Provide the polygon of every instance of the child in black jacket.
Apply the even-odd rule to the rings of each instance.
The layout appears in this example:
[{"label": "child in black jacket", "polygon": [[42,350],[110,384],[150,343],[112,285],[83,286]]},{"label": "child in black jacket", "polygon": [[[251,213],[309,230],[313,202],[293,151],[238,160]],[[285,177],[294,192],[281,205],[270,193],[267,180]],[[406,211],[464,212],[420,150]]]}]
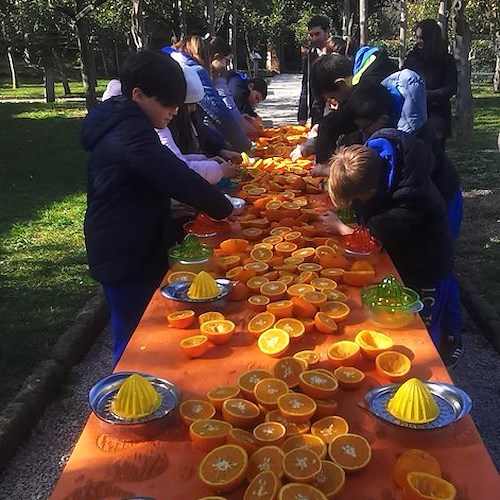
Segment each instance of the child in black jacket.
[{"label": "child in black jacket", "polygon": [[[435,344],[439,344],[442,310],[449,291],[453,258],[453,247],[450,229],[447,218],[445,202],[430,177],[434,159],[430,149],[421,141],[411,135],[389,129],[382,129],[371,137],[366,146],[356,145],[340,149],[330,162],[329,193],[334,205],[338,207],[349,207],[355,210],[359,223],[369,228],[373,236],[379,239],[387,250],[406,285],[417,291],[421,296],[424,306],[421,315]],[[352,228],[345,225],[333,214],[324,218],[332,229],[341,234],[352,232]]]},{"label": "child in black jacket", "polygon": [[101,283],[110,306],[114,341],[114,360],[118,361],[141,317],[155,289],[159,284],[168,267],[167,250],[176,241],[170,210],[170,197],[185,203],[218,219],[228,216],[233,208],[230,202],[217,190],[162,145],[155,129],[166,127],[185,98],[186,86],[181,67],[167,55],[145,51],[130,56],[122,66],[121,80],[123,95],[107,100],[91,111],[85,119],[82,130],[82,145],[90,153],[87,186],[87,209],[85,217],[85,240],[91,276]]}]

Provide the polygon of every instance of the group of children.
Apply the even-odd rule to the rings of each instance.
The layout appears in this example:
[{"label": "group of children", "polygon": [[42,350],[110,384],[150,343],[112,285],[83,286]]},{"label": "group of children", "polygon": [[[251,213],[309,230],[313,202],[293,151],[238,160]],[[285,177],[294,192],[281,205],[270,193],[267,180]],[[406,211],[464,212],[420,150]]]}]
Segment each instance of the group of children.
[{"label": "group of children", "polygon": [[[111,81],[101,105],[91,111],[83,123],[82,146],[91,153],[88,170],[88,203],[85,221],[85,236],[91,275],[101,283],[110,306],[114,341],[114,356],[117,363],[150,298],[167,269],[167,250],[178,237],[171,211],[199,210],[218,220],[231,214],[233,206],[213,184],[236,173],[231,162],[250,147],[250,138],[259,124],[253,108],[268,95],[265,80],[249,78],[227,69],[232,50],[222,38],[190,36],[159,53],[145,51],[130,56],[123,65],[119,81]],[[381,49],[362,46],[351,61],[347,43],[324,36],[326,48],[307,64],[308,110],[322,110],[315,116],[317,135],[303,145],[298,154],[315,153],[316,165],[312,174],[328,176],[328,189],[334,208],[322,218],[331,231],[343,234],[353,231],[334,214],[339,207],[353,208],[358,219],[386,248],[407,285],[419,292],[424,303],[423,318],[447,365],[453,365],[461,354],[459,296],[453,273],[453,252],[461,217],[461,193],[457,174],[444,150],[444,144],[427,121],[426,87],[420,75],[410,69],[398,70]],[[316,28],[314,17],[308,28],[314,36]]]}]

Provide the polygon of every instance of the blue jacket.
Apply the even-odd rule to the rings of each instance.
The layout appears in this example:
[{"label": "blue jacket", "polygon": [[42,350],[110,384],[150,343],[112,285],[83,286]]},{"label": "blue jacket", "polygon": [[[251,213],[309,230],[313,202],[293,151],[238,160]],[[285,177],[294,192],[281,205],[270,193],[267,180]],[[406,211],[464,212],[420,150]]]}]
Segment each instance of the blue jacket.
[{"label": "blue jacket", "polygon": [[167,46],[161,50],[168,54],[182,66],[191,66],[195,68],[202,82],[205,94],[202,100],[198,103],[204,114],[204,123],[220,132],[233,149],[239,152],[245,151],[250,148],[250,141],[219,95],[212,82],[209,74],[207,70],[190,56]]},{"label": "blue jacket", "polygon": [[108,284],[127,279],[158,276],[167,269],[167,249],[176,241],[170,210],[170,197],[183,202],[218,219],[228,216],[232,211],[232,206],[224,196],[161,144],[159,137],[145,113],[129,99],[119,96],[106,101],[90,111],[83,123],[81,138],[84,149],[90,152],[87,181],[87,208],[84,227],[88,261],[92,277],[101,283]]},{"label": "blue jacket", "polygon": [[381,180],[377,194],[367,202],[355,202],[354,206],[359,222],[368,227],[373,235],[381,241],[391,257],[398,271],[407,285],[417,290],[435,284],[448,276],[452,269],[453,250],[445,203],[437,188],[431,180],[430,175],[434,165],[434,158],[430,148],[414,136],[392,129],[381,129],[372,136],[365,145],[376,150],[383,160],[385,170]]}]

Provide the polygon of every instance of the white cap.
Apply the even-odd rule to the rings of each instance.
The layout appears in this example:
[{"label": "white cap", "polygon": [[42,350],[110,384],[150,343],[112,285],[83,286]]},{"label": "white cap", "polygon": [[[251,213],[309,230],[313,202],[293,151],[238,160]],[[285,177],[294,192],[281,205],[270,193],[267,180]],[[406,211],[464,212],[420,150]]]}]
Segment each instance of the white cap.
[{"label": "white cap", "polygon": [[186,83],[186,97],[184,103],[189,104],[198,103],[204,96],[204,92],[203,85],[199,76],[195,68],[188,66],[182,66]]}]

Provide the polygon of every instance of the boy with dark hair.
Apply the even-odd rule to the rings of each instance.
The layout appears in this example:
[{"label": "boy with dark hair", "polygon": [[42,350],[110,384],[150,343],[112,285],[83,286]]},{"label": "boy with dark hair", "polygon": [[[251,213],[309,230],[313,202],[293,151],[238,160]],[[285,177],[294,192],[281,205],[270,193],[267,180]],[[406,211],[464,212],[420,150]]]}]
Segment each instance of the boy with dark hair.
[{"label": "boy with dark hair", "polygon": [[[359,223],[369,228],[372,235],[382,242],[406,284],[420,294],[424,307],[421,315],[435,344],[439,347],[446,364],[454,364],[459,360],[443,355],[444,344],[443,331],[443,313],[450,296],[452,284],[453,245],[445,202],[430,177],[434,164],[434,157],[428,146],[414,136],[392,129],[382,129],[372,135],[366,146],[358,145],[340,148],[330,161],[329,193],[335,207],[354,208]],[[325,221],[335,231],[341,234],[349,234],[353,229],[343,224],[334,214],[325,217]]]},{"label": "boy with dark hair", "polygon": [[314,93],[311,83],[311,68],[315,61],[322,56],[322,51],[326,43],[329,36],[329,19],[323,16],[315,15],[307,23],[310,46],[304,59],[302,71],[303,76],[297,116],[299,124],[305,124],[308,118],[311,117],[311,127],[322,120],[325,101],[321,96]]},{"label": "boy with dark hair", "polygon": [[180,66],[168,55],[144,51],[131,56],[123,63],[121,78],[123,95],[111,98],[90,111],[83,123],[81,140],[84,149],[90,152],[87,185],[87,208],[84,227],[86,248],[91,276],[101,283],[110,307],[114,344],[113,350],[115,363],[119,360],[152,295],[168,268],[167,251],[176,239],[170,209],[171,197],[192,206],[216,219],[222,219],[232,212],[233,206],[223,195],[162,145],[154,128],[165,128],[177,112],[177,107],[185,100],[186,84]]},{"label": "boy with dark hair", "polygon": [[261,78],[255,78],[249,79],[246,75],[232,71],[228,73],[227,80],[227,84],[237,108],[242,115],[247,115],[254,118],[258,118],[258,115],[255,111],[255,107],[267,97],[268,87],[266,81]]}]

